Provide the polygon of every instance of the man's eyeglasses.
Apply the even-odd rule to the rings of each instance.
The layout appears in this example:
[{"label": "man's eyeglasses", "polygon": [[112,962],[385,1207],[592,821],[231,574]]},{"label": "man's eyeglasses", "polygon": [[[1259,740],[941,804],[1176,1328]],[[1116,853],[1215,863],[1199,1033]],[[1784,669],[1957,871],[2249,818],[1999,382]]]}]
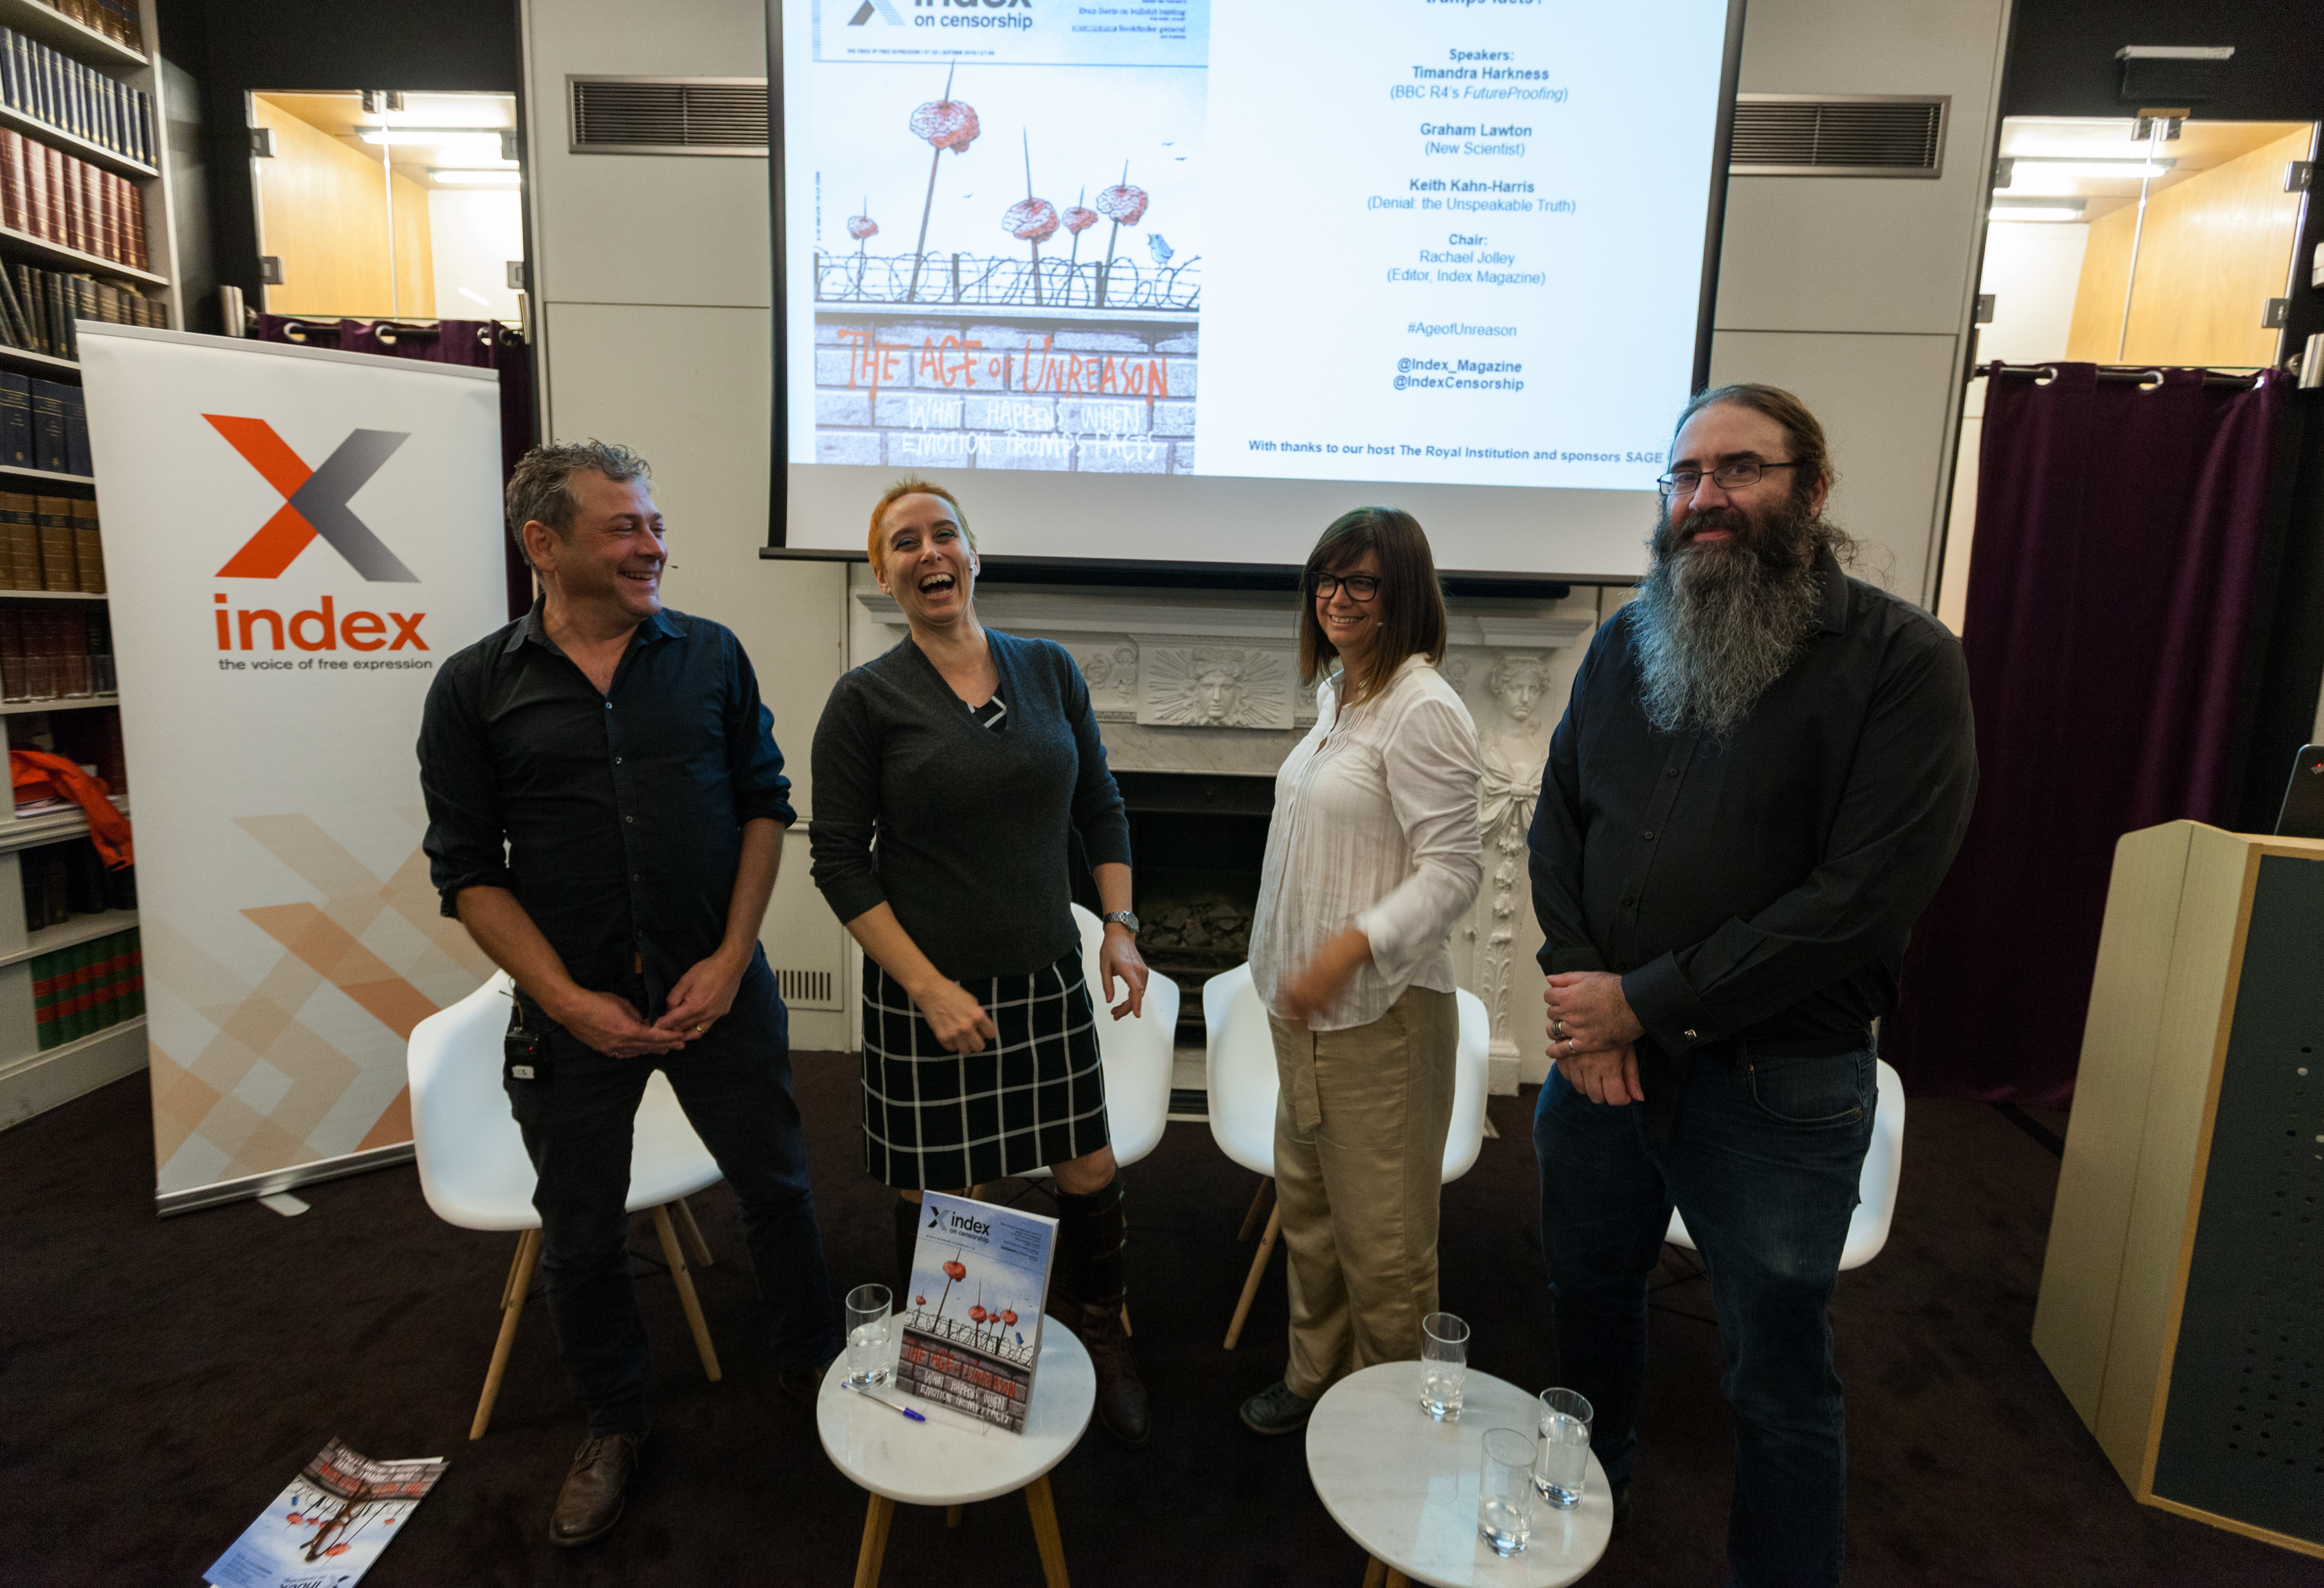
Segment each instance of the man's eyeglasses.
[{"label": "man's eyeglasses", "polygon": [[1314,587],[1317,596],[1329,599],[1343,586],[1353,600],[1363,602],[1372,599],[1379,592],[1382,582],[1379,577],[1366,575],[1352,575],[1344,577],[1325,573],[1314,576]]},{"label": "man's eyeglasses", "polygon": [[[1710,477],[1722,489],[1730,491],[1757,484],[1765,471],[1798,466],[1795,462],[1764,462],[1754,459],[1740,459],[1721,465],[1711,472]],[[1665,496],[1692,494],[1700,486],[1705,472],[1698,469],[1678,469],[1658,477],[1656,483]]]}]

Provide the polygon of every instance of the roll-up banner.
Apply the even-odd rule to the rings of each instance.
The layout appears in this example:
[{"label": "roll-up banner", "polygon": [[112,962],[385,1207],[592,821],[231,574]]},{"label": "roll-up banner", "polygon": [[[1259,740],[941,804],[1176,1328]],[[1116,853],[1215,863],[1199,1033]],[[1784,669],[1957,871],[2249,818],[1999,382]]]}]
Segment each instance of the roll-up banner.
[{"label": "roll-up banner", "polygon": [[497,378],[491,370],[85,322],[80,345],[105,549],[137,854],[159,1210],[173,1214],[395,1160],[410,1152],[404,1043],[417,1021],[471,992],[492,969],[458,925],[440,917],[420,843],[425,824],[414,750],[427,688],[447,656],[505,623]]}]

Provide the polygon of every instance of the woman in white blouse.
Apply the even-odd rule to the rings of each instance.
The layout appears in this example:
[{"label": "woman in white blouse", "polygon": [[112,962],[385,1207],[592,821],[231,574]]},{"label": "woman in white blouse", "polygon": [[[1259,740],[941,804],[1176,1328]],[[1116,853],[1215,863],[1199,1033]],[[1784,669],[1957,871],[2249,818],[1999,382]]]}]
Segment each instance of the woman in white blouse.
[{"label": "woman in white blouse", "polygon": [[1242,1420],[1262,1435],[1294,1432],[1332,1382],[1366,1365],[1419,1357],[1422,1317],[1437,1308],[1437,1237],[1441,1165],[1452,1108],[1458,1020],[1449,932],[1471,907],[1482,877],[1478,812],[1480,762],[1473,721],[1456,692],[1435,670],[1446,645],[1446,616],[1428,544],[1419,523],[1400,510],[1368,507],[1344,515],[1326,530],[1305,565],[1299,636],[1303,681],[1317,685],[1318,722],[1281,766],[1251,939],[1250,969],[1270,1015],[1280,1081],[1275,1145],[1277,1194],[1289,1265],[1290,1359],[1285,1378],[1244,1403]]}]

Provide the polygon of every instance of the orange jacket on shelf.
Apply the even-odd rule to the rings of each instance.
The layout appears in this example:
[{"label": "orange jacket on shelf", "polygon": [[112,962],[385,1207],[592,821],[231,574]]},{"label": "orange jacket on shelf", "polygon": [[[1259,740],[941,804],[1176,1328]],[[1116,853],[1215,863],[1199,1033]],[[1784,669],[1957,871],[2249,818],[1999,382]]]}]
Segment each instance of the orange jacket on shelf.
[{"label": "orange jacket on shelf", "polygon": [[69,799],[81,806],[88,816],[90,839],[107,869],[119,869],[134,863],[131,822],[110,802],[108,785],[66,757],[44,752],[12,747],[9,753],[15,801],[19,804],[53,798]]}]

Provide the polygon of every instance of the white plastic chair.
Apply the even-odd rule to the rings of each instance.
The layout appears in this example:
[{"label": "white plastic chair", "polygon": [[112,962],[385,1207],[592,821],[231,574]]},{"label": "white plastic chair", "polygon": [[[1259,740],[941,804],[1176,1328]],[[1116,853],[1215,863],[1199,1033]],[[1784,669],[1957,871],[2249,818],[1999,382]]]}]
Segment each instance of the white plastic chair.
[{"label": "white plastic chair", "polygon": [[[1250,1239],[1274,1181],[1274,1136],[1279,1083],[1268,1018],[1247,963],[1206,982],[1204,987],[1209,1123],[1215,1141],[1227,1158],[1262,1177],[1237,1240]],[[1449,1184],[1469,1172],[1478,1158],[1484,1135],[1486,1091],[1489,1066],[1489,1015],[1479,997],[1462,989],[1456,992],[1459,1029],[1453,1109],[1443,1155],[1441,1183]],[[1280,1204],[1271,1210],[1223,1344],[1230,1351],[1236,1346],[1280,1231]]]},{"label": "white plastic chair", "polygon": [[[502,1298],[503,1318],[470,1436],[481,1439],[490,1422],[540,1248],[540,1219],[531,1203],[537,1179],[503,1086],[503,1041],[513,985],[506,973],[497,973],[465,1000],[422,1020],[410,1034],[407,1056],[415,1149],[423,1193],[433,1213],[448,1223],[466,1229],[521,1232]],[[632,1212],[650,1210],[706,1376],[715,1382],[723,1376],[678,1238],[681,1228],[695,1261],[709,1268],[712,1258],[684,1198],[722,1178],[715,1161],[687,1120],[664,1073],[651,1075],[635,1121],[627,1208]]]},{"label": "white plastic chair", "polygon": [[[1096,1021],[1104,1081],[1109,1136],[1117,1165],[1125,1167],[1150,1154],[1159,1142],[1167,1124],[1174,1057],[1175,1030],[1181,1002],[1181,991],[1168,976],[1150,972],[1140,1013],[1114,1020],[1102,987],[1099,959],[1104,930],[1097,917],[1077,903],[1071,908],[1081,934],[1083,967]],[[1050,1171],[1046,1166],[1031,1172],[1028,1178],[1047,1177]],[[1116,981],[1117,1002],[1122,984]]]},{"label": "white plastic chair", "polygon": [[[1901,1171],[1901,1149],[1904,1125],[1905,1100],[1898,1073],[1886,1060],[1876,1060],[1877,1089],[1874,1129],[1859,1179],[1859,1202],[1853,1213],[1839,1268],[1843,1271],[1867,1264],[1884,1248],[1891,1226]],[[1665,1239],[1668,1243],[1692,1251],[1697,1250],[1680,1214],[1674,1209]]]}]

